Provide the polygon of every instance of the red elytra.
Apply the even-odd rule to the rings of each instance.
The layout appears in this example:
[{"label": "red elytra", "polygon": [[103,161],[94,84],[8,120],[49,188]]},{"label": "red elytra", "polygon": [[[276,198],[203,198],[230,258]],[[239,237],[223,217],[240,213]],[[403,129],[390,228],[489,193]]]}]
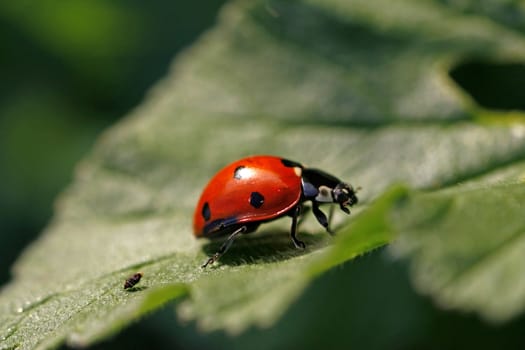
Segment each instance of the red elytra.
[{"label": "red elytra", "polygon": [[330,232],[326,215],[319,208],[320,203],[337,203],[344,212],[350,213],[347,207],[356,204],[358,200],[352,187],[333,176],[317,169],[307,168],[296,162],[279,157],[264,155],[244,158],[234,162],[221,169],[210,181],[203,191],[194,213],[194,236],[199,237],[215,238],[230,235],[217,252],[204,263],[203,268],[219,259],[228,249],[236,237],[243,233],[254,232],[260,224],[288,215],[292,217],[291,238],[296,247],[305,248],[304,243],[296,238],[297,220],[304,202],[311,201],[313,213],[321,225]]}]

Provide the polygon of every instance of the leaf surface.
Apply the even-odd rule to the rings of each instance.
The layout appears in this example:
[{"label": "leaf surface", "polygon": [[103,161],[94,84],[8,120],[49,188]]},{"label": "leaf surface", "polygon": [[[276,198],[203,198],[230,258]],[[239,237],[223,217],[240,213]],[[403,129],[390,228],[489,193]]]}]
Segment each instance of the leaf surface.
[{"label": "leaf surface", "polygon": [[[447,72],[453,63],[470,56],[509,61],[525,59],[525,39],[518,31],[483,14],[469,15],[440,1],[338,1],[297,1],[232,2],[222,10],[217,26],[177,59],[171,72],[128,117],[105,133],[91,154],[79,165],[75,180],[57,202],[56,215],[43,235],[23,253],[13,269],[14,279],[0,294],[0,336],[2,348],[48,348],[64,343],[85,346],[112,334],[132,321],[176,298],[179,317],[195,321],[205,330],[221,329],[236,334],[251,326],[272,326],[316,276],[339,264],[388,243],[400,234],[399,243],[393,248],[397,255],[411,258],[416,285],[446,306],[478,311],[489,318],[503,320],[523,311],[521,288],[508,293],[504,302],[484,303],[502,284],[480,292],[473,285],[489,285],[504,270],[506,284],[521,273],[523,264],[514,265],[523,225],[519,204],[522,199],[522,181],[505,187],[483,179],[476,190],[448,187],[509,165],[511,174],[520,173],[513,166],[525,157],[525,127],[521,113],[514,119],[501,112],[489,114],[476,106],[450,79]],[[306,252],[295,250],[288,237],[289,222],[285,219],[263,226],[256,234],[239,239],[218,265],[203,270],[199,266],[221,243],[195,240],[190,230],[193,208],[206,181],[224,165],[244,155],[275,154],[321,168],[359,187],[360,204],[350,218],[338,212],[333,221],[339,235],[333,240],[309,217],[301,228],[301,236],[307,244]],[[133,291],[123,290],[124,279],[141,270],[145,276]],[[422,192],[416,192],[395,184],[401,182]],[[499,256],[506,257],[496,264],[488,261]]]}]

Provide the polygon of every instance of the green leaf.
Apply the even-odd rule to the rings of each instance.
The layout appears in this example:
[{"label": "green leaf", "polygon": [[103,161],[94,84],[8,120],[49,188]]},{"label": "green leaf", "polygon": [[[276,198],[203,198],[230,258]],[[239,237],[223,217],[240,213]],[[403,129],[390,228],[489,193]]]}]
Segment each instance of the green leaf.
[{"label": "green leaf", "polygon": [[[453,63],[470,56],[512,61],[525,59],[525,40],[521,34],[482,15],[470,15],[437,1],[399,1],[391,11],[387,1],[312,1],[282,1],[232,2],[222,11],[217,26],[177,59],[168,77],[155,88],[141,106],[103,136],[91,154],[79,165],[75,180],[57,202],[55,217],[38,241],[26,250],[13,268],[14,278],[0,293],[0,348],[47,348],[61,344],[88,345],[103,338],[171,300],[180,299],[176,310],[182,319],[195,320],[204,331],[220,329],[235,334],[253,326],[271,327],[316,276],[335,266],[392,241],[400,231],[399,254],[414,256],[415,280],[447,305],[453,302],[483,313],[480,301],[467,306],[464,285],[452,284],[454,298],[441,297],[440,288],[459,265],[436,270],[435,280],[420,282],[427,265],[442,262],[460,243],[441,247],[434,260],[426,256],[434,236],[450,225],[467,250],[456,252],[466,267],[474,261],[469,254],[485,254],[499,248],[497,240],[477,250],[472,247],[472,223],[478,210],[485,215],[500,202],[506,214],[496,223],[511,222],[510,228],[521,229],[519,210],[507,208],[520,199],[518,190],[505,201],[505,189],[486,187],[488,206],[481,190],[471,192],[454,188],[447,192],[412,193],[403,186],[392,185],[401,182],[424,191],[441,188],[525,158],[525,127],[522,115],[507,119],[503,113],[484,113],[450,81],[447,71]],[[276,154],[324,169],[363,189],[359,192],[360,204],[350,219],[338,212],[333,220],[339,235],[333,240],[309,217],[300,230],[308,246],[305,252],[296,250],[288,238],[289,220],[263,225],[257,233],[238,240],[218,264],[205,270],[198,267],[221,243],[195,240],[191,232],[192,210],[203,186],[216,170],[239,157],[256,153]],[[124,279],[140,270],[145,276],[133,291],[123,290]],[[463,202],[469,219],[458,225],[463,212],[451,210],[452,202]],[[504,319],[522,311],[514,302],[506,303],[514,312],[499,313]],[[498,229],[493,225],[480,225],[483,239]],[[494,265],[481,272],[484,282],[492,279]]]},{"label": "green leaf", "polygon": [[525,164],[521,162],[510,167],[499,170],[463,185],[435,192],[414,195],[395,211],[396,221],[396,229],[403,233],[390,250],[396,255],[410,257],[412,261],[412,276],[417,288],[424,293],[432,295],[441,307],[479,312],[487,321],[500,323],[522,313],[525,309],[525,283],[523,279],[525,260],[523,253],[525,246],[525,219],[523,208],[525,201]]}]

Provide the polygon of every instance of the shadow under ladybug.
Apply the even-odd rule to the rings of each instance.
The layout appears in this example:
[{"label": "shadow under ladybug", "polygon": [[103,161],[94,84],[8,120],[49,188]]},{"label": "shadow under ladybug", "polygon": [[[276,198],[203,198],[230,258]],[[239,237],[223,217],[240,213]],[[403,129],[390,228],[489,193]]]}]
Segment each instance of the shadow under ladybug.
[{"label": "shadow under ladybug", "polygon": [[[299,256],[326,246],[328,242],[325,236],[317,234],[306,233],[302,233],[301,237],[307,247],[304,249],[297,249],[290,241],[289,232],[281,229],[271,230],[266,230],[258,231],[256,235],[243,235],[242,239],[236,239],[235,244],[232,244],[228,250],[228,254],[223,254],[220,259],[222,264],[235,266],[243,264],[283,261]],[[222,248],[226,241],[212,240],[203,245],[202,249],[208,256],[212,256]]]}]

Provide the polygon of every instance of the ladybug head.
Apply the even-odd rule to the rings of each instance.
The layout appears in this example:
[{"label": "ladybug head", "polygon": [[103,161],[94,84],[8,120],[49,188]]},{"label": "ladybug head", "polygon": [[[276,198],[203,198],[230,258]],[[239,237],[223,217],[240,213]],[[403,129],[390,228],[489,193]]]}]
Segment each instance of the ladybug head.
[{"label": "ladybug head", "polygon": [[350,213],[348,208],[358,203],[358,199],[356,193],[358,189],[354,189],[351,185],[343,182],[337,178],[319,169],[305,168],[303,171],[303,195],[305,199],[308,199],[318,203],[335,203],[339,204],[341,210],[348,214]]},{"label": "ladybug head", "polygon": [[354,190],[352,186],[342,182],[339,182],[332,190],[332,197],[334,202],[339,204],[341,210],[348,214],[351,213],[347,207],[348,206],[352,206],[358,203],[358,199],[356,195],[356,190]]}]

